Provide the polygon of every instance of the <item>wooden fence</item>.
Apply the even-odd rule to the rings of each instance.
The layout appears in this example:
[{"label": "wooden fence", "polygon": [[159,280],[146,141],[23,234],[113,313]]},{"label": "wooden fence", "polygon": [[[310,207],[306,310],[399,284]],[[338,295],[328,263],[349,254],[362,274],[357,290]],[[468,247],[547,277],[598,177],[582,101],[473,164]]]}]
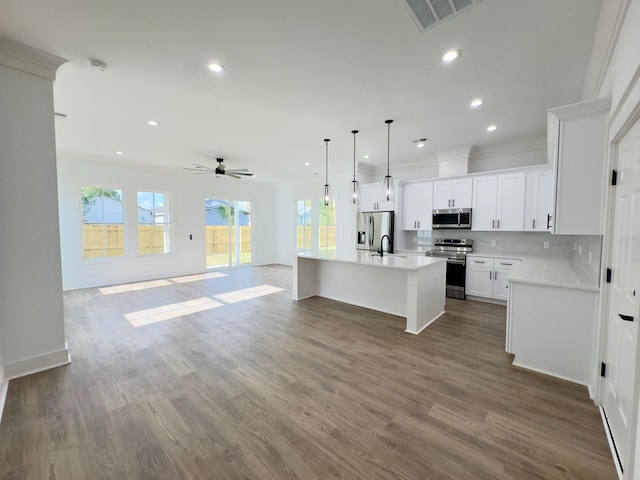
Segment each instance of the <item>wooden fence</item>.
[{"label": "wooden fence", "polygon": [[[125,252],[125,245],[124,226],[120,224],[83,224],[83,242],[84,258],[90,258],[124,256]],[[165,252],[164,238],[166,229],[170,229],[170,226],[158,225],[138,225],[138,254],[142,255],[155,254],[161,254]],[[211,255],[229,253],[229,229],[225,226],[206,226],[206,254]],[[251,252],[251,226],[246,226],[239,227],[241,236],[241,253]],[[235,230],[231,228],[231,246],[235,241]]]},{"label": "wooden fence", "polygon": [[[330,226],[319,226],[319,244],[320,248],[336,248],[336,228],[334,224]],[[307,250],[312,249],[312,226],[308,225],[297,225],[297,249],[302,250]]]}]

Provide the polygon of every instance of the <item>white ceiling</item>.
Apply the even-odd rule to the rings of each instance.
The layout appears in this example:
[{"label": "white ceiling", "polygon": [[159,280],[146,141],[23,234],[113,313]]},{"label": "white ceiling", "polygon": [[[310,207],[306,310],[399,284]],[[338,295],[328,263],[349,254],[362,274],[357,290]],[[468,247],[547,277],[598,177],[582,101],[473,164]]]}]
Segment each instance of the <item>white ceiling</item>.
[{"label": "white ceiling", "polygon": [[[400,0],[108,0],[24,0],[0,3],[0,35],[70,61],[59,69],[54,89],[55,109],[69,116],[56,122],[58,151],[171,167],[178,171],[194,162],[215,165],[202,153],[225,157],[227,168],[250,168],[262,180],[281,178],[293,181],[308,179],[315,171],[324,176],[324,138],[330,138],[330,175],[349,174],[352,168],[352,129],[358,129],[358,157],[371,153],[369,164],[386,164],[386,118],[395,119],[391,132],[391,164],[414,163],[455,147],[475,145],[484,147],[542,136],[546,129],[546,109],[578,101],[592,47],[601,0],[483,0],[479,5],[420,34]],[[461,59],[445,66],[440,57],[449,47],[462,50]],[[226,65],[224,76],[213,75],[206,67],[213,60]],[[90,67],[89,58],[97,58],[109,65],[104,73]],[[425,149],[417,150],[411,140],[425,136],[431,139]],[[473,97],[484,97],[486,103],[475,111],[468,107]],[[495,122],[501,128],[489,135],[486,127]],[[146,125],[152,118],[160,123],[156,128]]]}]

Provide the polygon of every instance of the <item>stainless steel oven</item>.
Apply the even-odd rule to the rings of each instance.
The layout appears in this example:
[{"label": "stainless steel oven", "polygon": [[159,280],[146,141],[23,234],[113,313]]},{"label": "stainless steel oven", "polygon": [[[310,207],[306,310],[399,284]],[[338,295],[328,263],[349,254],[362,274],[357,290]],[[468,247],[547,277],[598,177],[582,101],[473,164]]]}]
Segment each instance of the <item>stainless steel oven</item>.
[{"label": "stainless steel oven", "polygon": [[472,247],[473,241],[470,239],[440,239],[434,239],[433,248],[426,254],[429,256],[442,257],[447,259],[446,277],[446,296],[452,298],[465,299],[466,259],[466,255],[472,252]]}]

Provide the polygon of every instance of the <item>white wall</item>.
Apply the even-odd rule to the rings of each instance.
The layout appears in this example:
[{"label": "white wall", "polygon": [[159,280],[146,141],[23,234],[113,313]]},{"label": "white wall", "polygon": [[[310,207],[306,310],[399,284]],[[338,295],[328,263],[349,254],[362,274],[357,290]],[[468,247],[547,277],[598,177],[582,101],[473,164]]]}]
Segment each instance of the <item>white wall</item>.
[{"label": "white wall", "polygon": [[[0,206],[0,367],[0,388],[4,379],[20,376],[69,362],[65,341],[58,222],[52,79],[58,64],[50,70],[51,77],[33,74],[3,64],[30,52],[0,39],[0,51],[10,49],[14,53],[7,57],[0,56]],[[34,54],[35,62],[18,63],[27,70],[46,54]]]},{"label": "white wall", "polygon": [[[275,218],[281,214],[274,203],[274,186],[250,179],[217,178],[213,175],[191,175],[180,170],[159,169],[112,160],[91,158],[61,153],[59,157],[59,197],[63,284],[64,290],[129,282],[202,272],[206,270],[205,247],[204,198],[252,201],[253,264],[267,264],[274,262]],[[125,207],[127,251],[125,257],[104,259],[82,259],[82,212],[80,191],[82,186],[91,186],[122,189]],[[167,192],[171,195],[173,231],[173,253],[168,255],[137,256],[137,191],[152,191]]]}]

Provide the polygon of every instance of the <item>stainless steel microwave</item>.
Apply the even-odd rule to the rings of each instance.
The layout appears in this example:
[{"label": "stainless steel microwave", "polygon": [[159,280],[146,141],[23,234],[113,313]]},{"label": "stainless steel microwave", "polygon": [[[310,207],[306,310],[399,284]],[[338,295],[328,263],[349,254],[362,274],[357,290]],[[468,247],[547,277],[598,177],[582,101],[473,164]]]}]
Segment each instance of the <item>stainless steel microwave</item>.
[{"label": "stainless steel microwave", "polygon": [[433,210],[432,229],[471,229],[471,222],[472,214],[470,208],[452,208],[450,209],[437,209]]}]

